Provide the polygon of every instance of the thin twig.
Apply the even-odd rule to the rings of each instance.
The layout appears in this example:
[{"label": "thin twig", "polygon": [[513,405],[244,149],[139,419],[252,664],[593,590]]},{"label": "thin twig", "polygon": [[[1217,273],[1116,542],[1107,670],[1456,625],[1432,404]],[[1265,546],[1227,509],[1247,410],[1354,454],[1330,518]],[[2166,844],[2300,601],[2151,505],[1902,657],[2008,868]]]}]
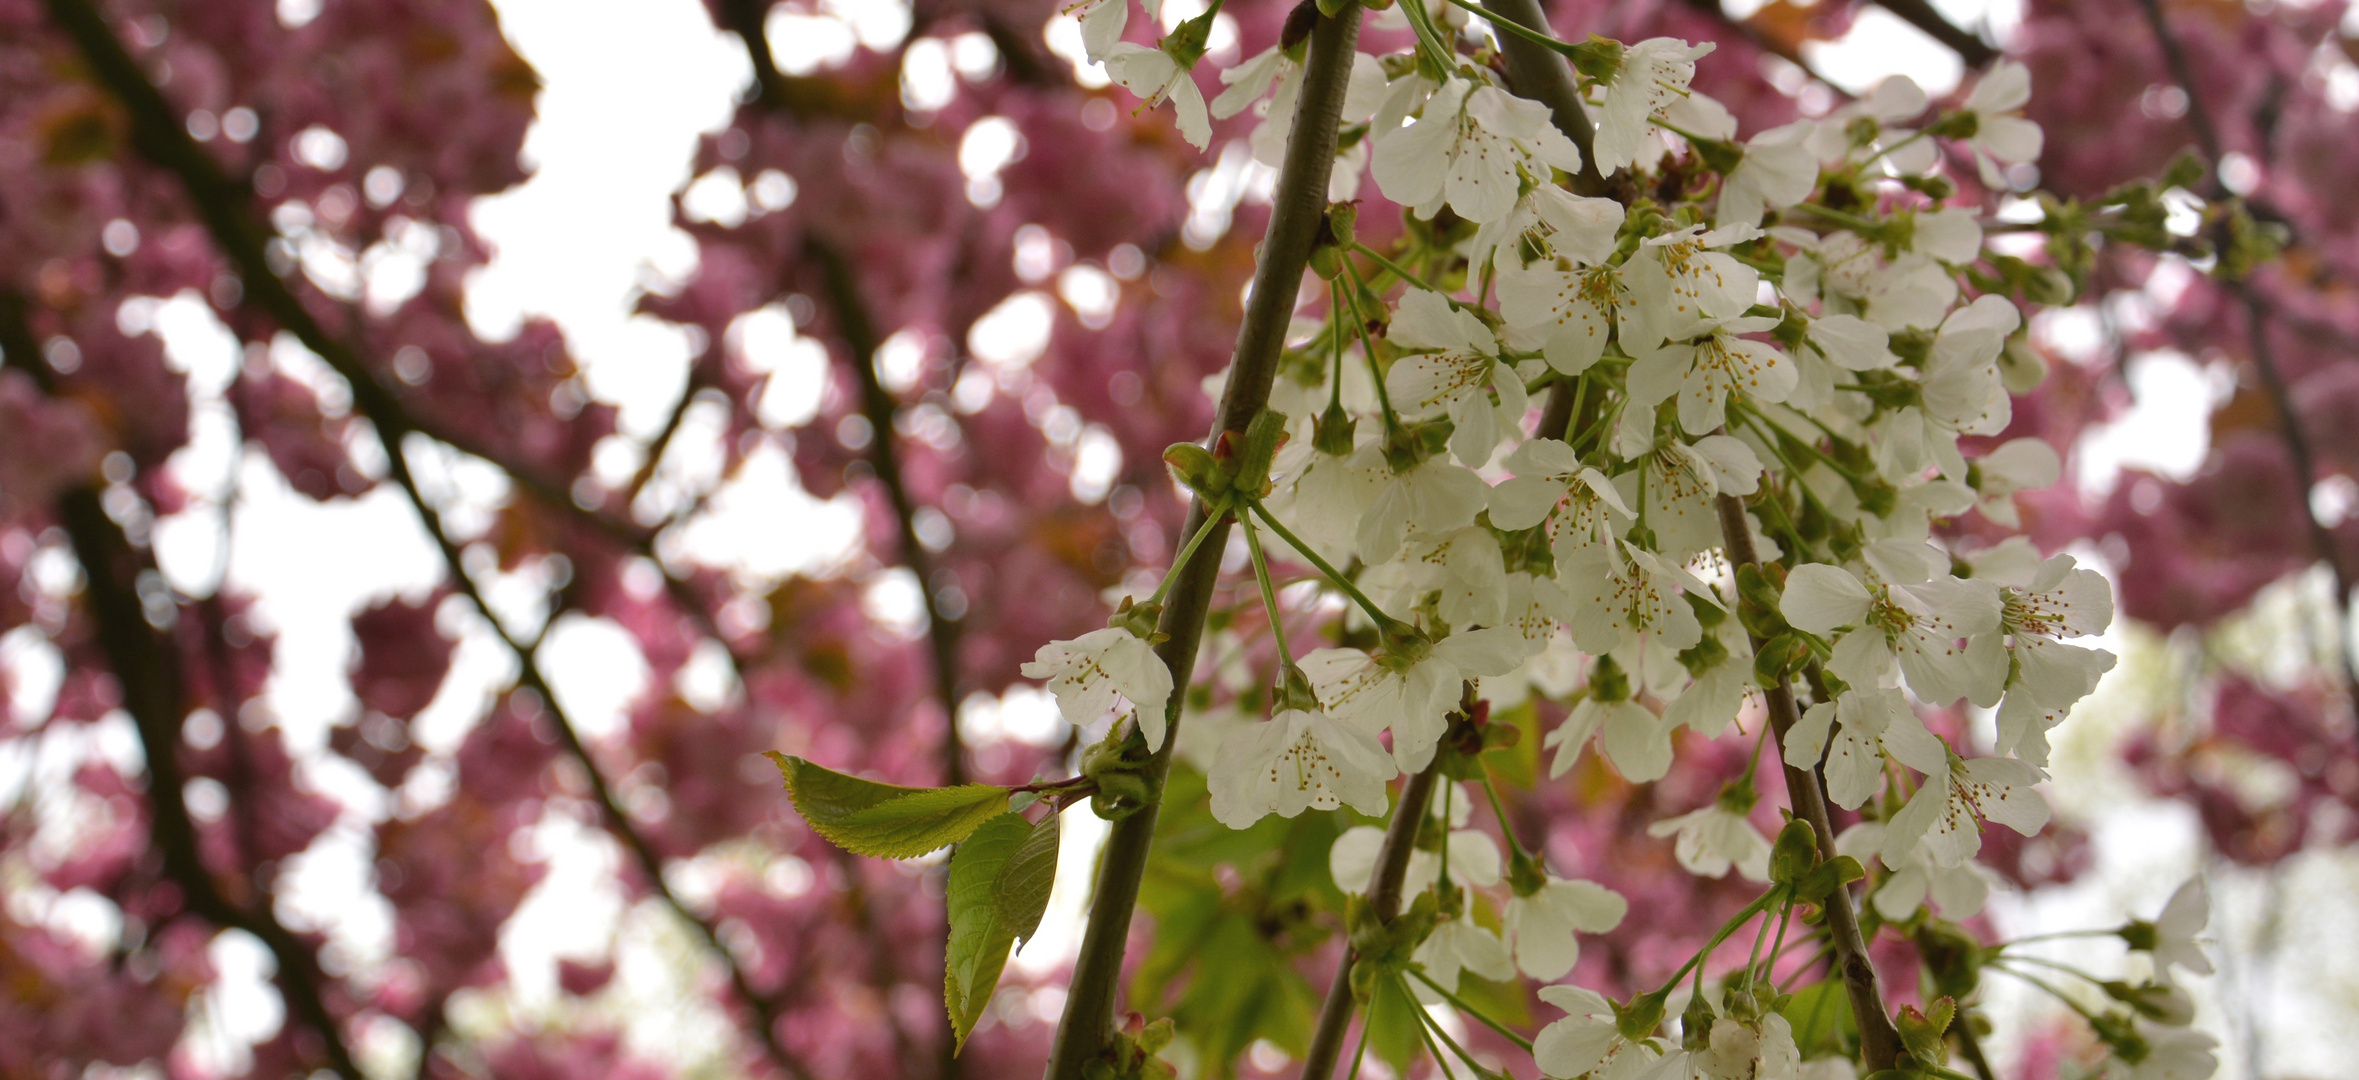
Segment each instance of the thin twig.
[{"label": "thin twig", "polygon": [[[1399,914],[1406,871],[1439,774],[1443,756],[1439,751],[1425,770],[1412,775],[1404,785],[1380,847],[1375,873],[1367,895],[1371,911],[1381,921],[1389,921]],[[1325,997],[1304,1059],[1301,1080],[1327,1080],[1333,1073],[1354,1008],[1350,975],[1358,955],[1348,942]]]},{"label": "thin twig", "polygon": [[632,823],[550,687],[531,649],[516,639],[486,602],[435,507],[423,496],[402,447],[402,439],[420,426],[380,382],[352,344],[328,333],[291,289],[272,271],[265,256],[266,229],[252,213],[250,188],[232,179],[189,137],[170,107],[89,0],[45,0],[53,19],[75,42],[101,83],[123,104],[132,121],[132,144],[142,155],[179,177],[217,244],[242,276],[246,301],[271,317],[348,381],[356,408],[370,421],[386,457],[387,469],[437,548],[459,591],[468,597],[519,663],[519,684],[539,694],[560,743],[583,768],[606,828],[629,850],[658,897],[693,926],[728,969],[731,985],[760,1020],[756,1038],[772,1061],[794,1077],[807,1072],[776,1038],[776,1003],[753,990],[746,973],[710,923],[691,911],[664,880],[660,856]]},{"label": "thin twig", "polygon": [[[1299,295],[1310,251],[1323,220],[1342,104],[1355,50],[1361,7],[1349,4],[1337,18],[1317,17],[1311,33],[1290,140],[1275,190],[1270,220],[1211,441],[1242,437],[1248,423],[1266,407],[1284,337]],[[1048,1069],[1048,1080],[1078,1080],[1109,1043],[1126,942],[1158,816],[1158,805],[1153,803],[1113,824],[1100,865],[1087,926]],[[1221,523],[1180,571],[1168,595],[1158,630],[1167,636],[1157,650],[1179,687],[1189,683],[1226,541],[1227,526]],[[1176,745],[1185,693],[1173,694],[1164,745],[1149,758],[1146,780],[1159,792]],[[1207,509],[1200,501],[1193,505],[1180,536],[1192,536],[1206,519]]]},{"label": "thin twig", "polygon": [[[2350,631],[2353,580],[2331,532],[2312,507],[2309,494],[2317,479],[2316,457],[2285,378],[2268,341],[2267,328],[2270,306],[2245,280],[2222,281],[2244,305],[2248,349],[2278,419],[2279,433],[2297,478],[2307,536],[2316,558],[2328,566],[2335,586],[2332,640],[2347,691],[2359,708],[2359,661],[2353,658]],[[2173,78],[2188,99],[2187,124],[2212,166],[2207,180],[2208,196],[2215,198],[2229,194],[2219,170],[2225,146],[2183,48],[2157,0],[2140,0],[2141,7]]]},{"label": "thin twig", "polygon": [[[1835,970],[1840,972],[1861,1037],[1864,1073],[1892,1068],[1903,1050],[1898,1032],[1882,999],[1875,969],[1869,958],[1849,888],[1837,888],[1823,904],[1830,941],[1835,953]],[[1797,817],[1812,825],[1822,860],[1836,858],[1835,835],[1821,779],[1815,769],[1798,769],[1780,755],[1790,800]],[[1742,501],[1734,495],[1719,495],[1717,505],[1727,555],[1733,569],[1760,564]],[[1782,748],[1789,730],[1801,720],[1791,685],[1781,678],[1763,689],[1775,744]],[[1763,643],[1757,639],[1752,644],[1757,651]]]},{"label": "thin twig", "polygon": [[908,490],[897,446],[898,405],[882,384],[876,369],[879,340],[849,265],[841,253],[817,238],[806,239],[804,253],[821,267],[839,331],[849,351],[848,365],[861,389],[861,413],[871,426],[870,452],[872,471],[896,517],[903,564],[915,575],[928,619],[927,639],[934,671],[935,691],[944,712],[943,772],[945,785],[959,785],[966,781],[963,747],[957,729],[959,620],[944,608],[931,554],[920,538],[916,522],[917,507]]}]

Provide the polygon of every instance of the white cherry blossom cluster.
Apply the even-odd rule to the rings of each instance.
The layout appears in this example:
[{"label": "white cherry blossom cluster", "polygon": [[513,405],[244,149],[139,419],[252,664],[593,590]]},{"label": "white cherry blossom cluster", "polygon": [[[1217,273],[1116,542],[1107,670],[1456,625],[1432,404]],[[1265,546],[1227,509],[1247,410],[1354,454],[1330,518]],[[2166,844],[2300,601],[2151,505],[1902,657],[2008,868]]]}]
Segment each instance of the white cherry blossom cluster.
[{"label": "white cherry blossom cluster", "polygon": [[[2030,92],[2024,68],[2001,61],[1949,109],[1900,76],[1832,114],[1750,134],[1691,81],[1712,48],[1669,39],[1589,43],[1574,65],[1595,131],[1587,153],[1484,63],[1473,23],[1403,4],[1385,13],[1418,32],[1411,52],[1354,58],[1331,197],[1362,194],[1362,173],[1407,216],[1388,252],[1366,248],[1342,204],[1270,404],[1286,434],[1266,477],[1212,501],[1249,540],[1273,626],[1317,624],[1331,644],[1296,655],[1280,646],[1266,718],[1206,727],[1212,813],[1234,828],[1311,809],[1387,813],[1389,780],[1433,767],[1474,700],[1550,696],[1570,707],[1543,745],[1556,778],[1591,751],[1634,784],[1664,777],[1682,741],[1761,731],[1763,689],[1791,683],[1807,708],[1770,755],[1823,775],[1830,802],[1863,815],[1841,848],[1870,863],[1874,911],[1897,923],[1928,906],[1955,921],[1977,914],[1989,887],[1972,862],[1986,821],[2032,835],[2044,827],[2048,735],[2114,661],[2076,640],[2103,632],[2114,614],[2104,577],[2018,537],[1995,545],[1955,539],[1941,526],[1971,513],[2002,529],[2021,526],[2014,497],[2057,480],[2059,456],[2036,438],[1995,442],[2041,369],[2022,344],[2025,263],[1989,255],[1978,206],[1953,203],[1952,159],[1991,191],[2040,151],[2039,127],[2015,114]],[[1626,905],[1601,885],[1565,879],[1466,825],[1480,788],[1444,781],[1428,809],[1447,837],[1411,856],[1404,896],[1435,891],[1441,916],[1415,955],[1428,984],[1450,992],[1462,972],[1554,982],[1575,966],[1578,934],[1610,931]],[[1633,1034],[1627,1013],[1590,990],[1552,985],[1541,996],[1570,1013],[1539,1036],[1535,1058],[1550,1077],[1798,1077],[1803,1065],[1782,1017],[1737,1010],[1676,1048]],[[1069,720],[1086,724],[1127,700],[1151,749],[1164,742],[1166,702],[1186,700],[1148,648],[1143,625],[1118,626],[1044,648],[1024,674],[1049,680]],[[1203,34],[1155,49],[1121,41],[1123,0],[1078,6],[1090,54],[1150,106],[1172,100],[1188,139],[1206,145],[1209,113],[1190,76]],[[1690,873],[1768,881],[1772,843],[1753,826],[1751,772],[1713,804],[1656,824]],[[1262,163],[1282,161],[1303,71],[1299,41],[1225,70],[1209,117],[1260,116],[1249,145]],[[1278,611],[1258,538],[1320,573],[1322,601]],[[1345,832],[1330,856],[1339,888],[1367,891],[1382,833],[1366,825]],[[1984,750],[1936,734],[1923,711],[1995,709],[1997,740]],[[1728,528],[1761,560],[1739,571]],[[1503,889],[1485,923],[1468,896]]]}]

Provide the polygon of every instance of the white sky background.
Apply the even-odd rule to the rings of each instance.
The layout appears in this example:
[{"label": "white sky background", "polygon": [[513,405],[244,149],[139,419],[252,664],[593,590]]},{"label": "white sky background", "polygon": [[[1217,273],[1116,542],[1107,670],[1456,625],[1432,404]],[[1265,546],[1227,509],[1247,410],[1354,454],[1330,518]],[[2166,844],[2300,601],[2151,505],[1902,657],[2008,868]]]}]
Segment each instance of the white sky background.
[{"label": "white sky background", "polygon": [[[495,0],[508,35],[546,83],[523,155],[536,172],[524,186],[478,203],[473,219],[496,255],[469,288],[469,316],[485,334],[502,334],[530,315],[557,320],[596,397],[620,406],[625,433],[650,434],[680,392],[689,348],[679,331],[628,312],[638,289],[693,273],[694,245],[670,224],[669,196],[684,187],[696,137],[725,123],[751,73],[737,40],[714,29],[696,0]],[[232,461],[223,425],[205,423],[203,408],[238,358],[202,306],[184,299],[155,313],[176,362],[191,369],[200,402],[199,445],[175,465],[211,491],[235,469],[241,478],[229,579],[257,595],[280,648],[270,701],[307,764],[307,778],[351,803],[345,822],[289,869],[288,917],[332,929],[343,956],[366,963],[390,954],[390,911],[366,893],[367,825],[389,808],[349,797],[351,774],[321,753],[327,727],[353,707],[341,676],[351,645],[348,616],[388,594],[417,595],[439,577],[439,563],[404,502],[389,488],[322,506],[291,493],[258,458]],[[615,857],[604,837],[555,819],[533,833],[530,848],[551,862],[551,873],[504,935],[514,992],[459,1002],[459,1024],[554,1014],[554,958],[621,954],[625,974],[595,1012],[631,1023],[633,1043],[649,1053],[709,1053],[711,1016],[688,1003],[678,957],[695,955],[663,920],[625,912],[607,877]],[[2133,906],[2147,915],[2196,864],[2197,827],[2182,810],[2145,801],[2107,762],[2105,737],[2138,711],[2123,667],[2070,727],[2086,734],[2061,747],[2052,800],[2096,825],[2101,862],[2088,880],[2034,901],[1994,905],[2011,931],[2105,925]],[[689,540],[699,558],[767,576],[844,565],[857,531],[853,513],[800,493],[783,457],[758,458]],[[2139,406],[2089,447],[2082,478],[2103,488],[2126,466],[2184,475],[2202,459],[2204,420],[2222,379],[2183,357],[2153,357],[2131,369]],[[623,632],[608,623],[571,616],[552,632],[544,655],[552,681],[588,737],[614,732],[648,676]],[[1869,8],[1844,42],[1810,45],[1812,64],[1853,90],[1904,70],[1939,94],[1960,77],[1953,56],[1879,8]],[[226,981],[205,1009],[197,1050],[223,1064],[280,1021],[259,946],[233,933],[215,947]],[[443,617],[464,639],[450,683],[419,726],[428,749],[447,753],[514,667],[473,614],[452,606]],[[889,46],[908,24],[896,0],[830,0],[825,17],[785,19],[772,33],[782,67],[807,71],[861,42]],[[1046,973],[1071,955],[1100,822],[1082,809],[1070,814],[1055,910],[1015,967]],[[53,740],[34,755],[0,749],[0,799],[26,783],[57,783],[85,751],[136,765],[128,733],[100,729],[85,740]],[[748,328],[748,342],[794,378],[765,411],[792,418],[815,408],[819,354],[775,317]],[[2227,917],[2252,923],[2272,897],[2351,887],[2353,863],[2324,857],[2294,860],[2284,883],[2222,882]],[[209,514],[160,526],[158,552],[173,581],[201,586],[216,572],[218,520]],[[1060,735],[1045,697],[1024,692],[963,722],[1046,741]],[[2358,989],[2346,981],[2295,994],[2295,958],[2271,999],[2295,1018],[2349,1017]],[[76,898],[18,896],[11,908],[102,940],[111,933],[106,913]],[[21,702],[53,678],[54,661],[10,634],[0,645]],[[2012,27],[2020,1],[1935,0],[1954,22]],[[2097,320],[2077,314],[2044,320],[2038,330],[2068,353],[2099,344]],[[391,1029],[363,1039],[364,1057],[397,1071],[415,1046]],[[503,495],[497,476],[462,468],[443,479],[478,507]],[[529,574],[495,589],[522,624],[538,618]],[[2317,929],[2359,956],[2359,932],[2347,907],[2322,915]],[[2272,1072],[2298,1063],[2331,1072],[2280,1034]],[[626,475],[638,462],[620,449],[601,456],[600,471]],[[429,771],[399,798],[432,800],[437,778]],[[701,876],[693,865],[675,876],[693,898]],[[1998,997],[2001,1022],[2032,1002]],[[2223,1013],[2207,1006],[2206,1025],[2225,1036]],[[1057,1002],[1043,994],[1033,1010],[1052,1018]],[[2242,1062],[2228,1053],[2223,1076],[2243,1075]],[[1740,15],[1758,0],[1730,0]]]}]

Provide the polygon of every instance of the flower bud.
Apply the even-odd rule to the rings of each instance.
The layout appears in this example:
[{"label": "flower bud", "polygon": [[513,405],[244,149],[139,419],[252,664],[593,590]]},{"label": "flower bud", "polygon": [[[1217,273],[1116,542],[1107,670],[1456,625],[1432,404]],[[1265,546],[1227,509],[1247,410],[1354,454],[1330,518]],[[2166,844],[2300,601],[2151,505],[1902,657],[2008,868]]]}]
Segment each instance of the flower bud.
[{"label": "flower bud", "polygon": [[1770,861],[1770,875],[1773,882],[1789,884],[1797,881],[1817,865],[1816,833],[1807,822],[1798,819],[1787,822],[1774,843]]}]

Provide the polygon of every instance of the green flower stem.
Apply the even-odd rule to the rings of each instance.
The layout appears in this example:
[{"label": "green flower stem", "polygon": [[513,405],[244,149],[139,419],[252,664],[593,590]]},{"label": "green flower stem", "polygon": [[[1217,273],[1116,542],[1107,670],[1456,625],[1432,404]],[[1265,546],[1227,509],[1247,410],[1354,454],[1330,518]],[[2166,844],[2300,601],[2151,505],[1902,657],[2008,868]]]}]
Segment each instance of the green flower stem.
[{"label": "green flower stem", "polygon": [[[1302,67],[1292,131],[1273,194],[1271,215],[1239,330],[1231,370],[1208,440],[1243,431],[1267,406],[1304,272],[1324,218],[1342,107],[1355,54],[1362,7],[1349,4],[1334,17],[1314,16]],[[1112,1037],[1128,939],[1159,818],[1158,803],[1153,802],[1112,824],[1098,865],[1086,926],[1045,1075],[1048,1080],[1079,1080],[1103,1055]],[[1179,685],[1193,673],[1218,577],[1225,529],[1216,524],[1172,584],[1158,627],[1168,637],[1155,649]],[[1164,783],[1181,733],[1172,725],[1162,748],[1147,758],[1142,776],[1153,790]],[[1184,531],[1193,533],[1216,514],[1199,504]],[[1184,695],[1173,695],[1168,725],[1184,719]]]},{"label": "green flower stem", "polygon": [[2104,981],[2084,971],[2059,962],[2036,956],[2022,955],[2015,955],[2004,958],[2010,963],[2029,963],[2078,978],[2101,987]]},{"label": "green flower stem", "polygon": [[1479,16],[1502,30],[1569,56],[1575,46],[1543,32],[1508,18],[1467,0],[1449,0],[1455,5]]},{"label": "green flower stem", "polygon": [[2094,1022],[2099,1020],[2100,1016],[2085,1006],[2071,995],[2046,980],[2016,969],[2004,961],[1995,960],[1985,965],[1985,970],[1993,970],[2008,974],[2047,993],[2088,1021]]},{"label": "green flower stem", "polygon": [[1418,44],[1431,53],[1431,60],[1445,72],[1452,70],[1456,60],[1454,49],[1430,19],[1430,14],[1420,5],[1403,5],[1401,9],[1417,35]]},{"label": "green flower stem", "polygon": [[1762,961],[1761,978],[1765,980],[1773,980],[1773,970],[1778,957],[1782,954],[1787,930],[1790,923],[1794,905],[1788,902],[1781,910],[1777,932],[1767,957]]},{"label": "green flower stem", "polygon": [[1770,904],[1782,896],[1784,892],[1783,887],[1774,887],[1758,897],[1721,926],[1703,948],[1682,965],[1655,993],[1667,994],[1692,971],[1696,973],[1700,987],[1702,966],[1712,952],[1746,922],[1767,909]]},{"label": "green flower stem", "polygon": [[[1771,453],[1785,468],[1794,481],[1794,486],[1806,502],[1816,507],[1830,518],[1841,520],[1839,516],[1818,497],[1802,479],[1803,472],[1784,451],[1778,441],[1770,431],[1765,430],[1757,418],[1748,416],[1745,421],[1760,436]],[[1845,471],[1844,476],[1852,475]]]},{"label": "green flower stem", "polygon": [[1806,202],[1795,205],[1794,209],[1801,210],[1835,223],[1857,232],[1873,235],[1882,232],[1882,227],[1878,223],[1849,213],[1833,209],[1819,204]]},{"label": "green flower stem", "polygon": [[1333,373],[1329,406],[1331,410],[1340,409],[1341,384],[1344,376],[1345,347],[1343,286],[1338,282],[1330,281],[1330,320],[1329,333],[1333,350]]},{"label": "green flower stem", "polygon": [[1487,766],[1483,776],[1483,788],[1488,797],[1501,831],[1509,846],[1512,854],[1518,858],[1529,858],[1529,853],[1521,845],[1506,813]]},{"label": "green flower stem", "polygon": [[1363,1063],[1369,1039],[1370,1030],[1368,1025],[1364,1024],[1353,1055],[1352,1063],[1348,1076],[1348,1080],[1357,1080]]},{"label": "green flower stem", "polygon": [[1601,437],[1604,430],[1619,419],[1625,406],[1625,402],[1617,401],[1610,408],[1604,409],[1591,425],[1574,438],[1570,444],[1577,454],[1581,446],[1588,444],[1592,439]]},{"label": "green flower stem", "polygon": [[1281,612],[1257,530],[1248,517],[1240,517],[1239,522],[1246,542],[1280,662],[1282,672],[1291,672],[1296,666],[1286,636]]},{"label": "green flower stem", "polygon": [[1533,1049],[1532,1041],[1520,1035],[1493,1018],[1485,1014],[1435,982],[1420,969],[1410,973],[1449,1002],[1463,1014],[1471,1017],[1528,1052]]},{"label": "green flower stem", "polygon": [[1398,621],[1387,615],[1349,579],[1284,526],[1259,502],[1248,503],[1253,513],[1331,581],[1355,601],[1380,629]]},{"label": "green flower stem", "polygon": [[1575,429],[1585,403],[1590,383],[1587,370],[1576,377],[1573,402],[1568,414],[1563,437],[1569,446],[1573,446],[1576,436]]},{"label": "green flower stem", "polygon": [[[1841,978],[1860,1037],[1863,1072],[1872,1073],[1894,1067],[1905,1051],[1882,994],[1849,888],[1838,888],[1822,903],[1834,977]],[[1835,834],[1822,781],[1815,770],[1796,768],[1781,761],[1794,816],[1811,824],[1821,860],[1836,858]],[[1761,564],[1746,518],[1743,500],[1724,492],[1715,500],[1725,549],[1732,568]],[[1801,719],[1792,685],[1781,678],[1762,688],[1774,738],[1781,747],[1787,734]],[[1751,642],[1757,651],[1764,643],[1757,637]]]},{"label": "green flower stem", "polygon": [[[1763,918],[1759,928],[1745,967],[1743,971],[1743,985],[1750,987],[1754,981],[1754,970],[1760,962],[1762,950],[1768,938],[1772,920]],[[1791,909],[1791,902],[1790,898],[1779,905],[1780,915],[1779,923],[1782,931],[1783,915]]]},{"label": "green flower stem", "polygon": [[1424,1008],[1415,1006],[1415,997],[1405,978],[1395,976],[1395,982],[1402,994],[1410,999],[1413,1005],[1412,1011],[1418,1023],[1420,1032],[1425,1034],[1427,1046],[1445,1075],[1455,1080],[1453,1071],[1448,1068],[1439,1048],[1433,1042],[1436,1037],[1454,1053],[1461,1061],[1481,1072],[1482,1067],[1471,1055],[1452,1038]]},{"label": "green flower stem", "polygon": [[1225,504],[1211,508],[1201,525],[1177,553],[1154,594],[1149,599],[1149,604],[1159,604],[1164,602],[1179,576],[1181,569],[1187,565],[1197,549],[1205,540],[1229,515]]},{"label": "green flower stem", "polygon": [[2061,939],[2083,937],[2108,937],[2117,936],[2120,931],[2116,929],[2080,929],[2050,932],[2018,938],[1999,944],[1995,948],[2000,951],[2020,945]]},{"label": "green flower stem", "polygon": [[1363,348],[1386,427],[1387,433],[1399,430],[1401,425],[1390,399],[1383,372],[1377,366],[1377,357],[1372,335],[1368,328],[1369,321],[1359,307],[1358,293],[1370,292],[1355,266],[1346,258],[1342,263],[1354,286],[1354,290],[1347,293],[1363,343]]},{"label": "green flower stem", "polygon": [[1433,286],[1385,256],[1362,244],[1354,242],[1353,250],[1374,262],[1382,269],[1412,286],[1429,291],[1436,291]]},{"label": "green flower stem", "polygon": [[1820,449],[1812,442],[1786,429],[1757,408],[1739,404],[1738,409],[1745,414],[1748,423],[1752,423],[1758,432],[1764,427],[1791,440],[1812,457],[1848,479],[1857,480],[1864,479],[1857,472],[1837,461]]}]

